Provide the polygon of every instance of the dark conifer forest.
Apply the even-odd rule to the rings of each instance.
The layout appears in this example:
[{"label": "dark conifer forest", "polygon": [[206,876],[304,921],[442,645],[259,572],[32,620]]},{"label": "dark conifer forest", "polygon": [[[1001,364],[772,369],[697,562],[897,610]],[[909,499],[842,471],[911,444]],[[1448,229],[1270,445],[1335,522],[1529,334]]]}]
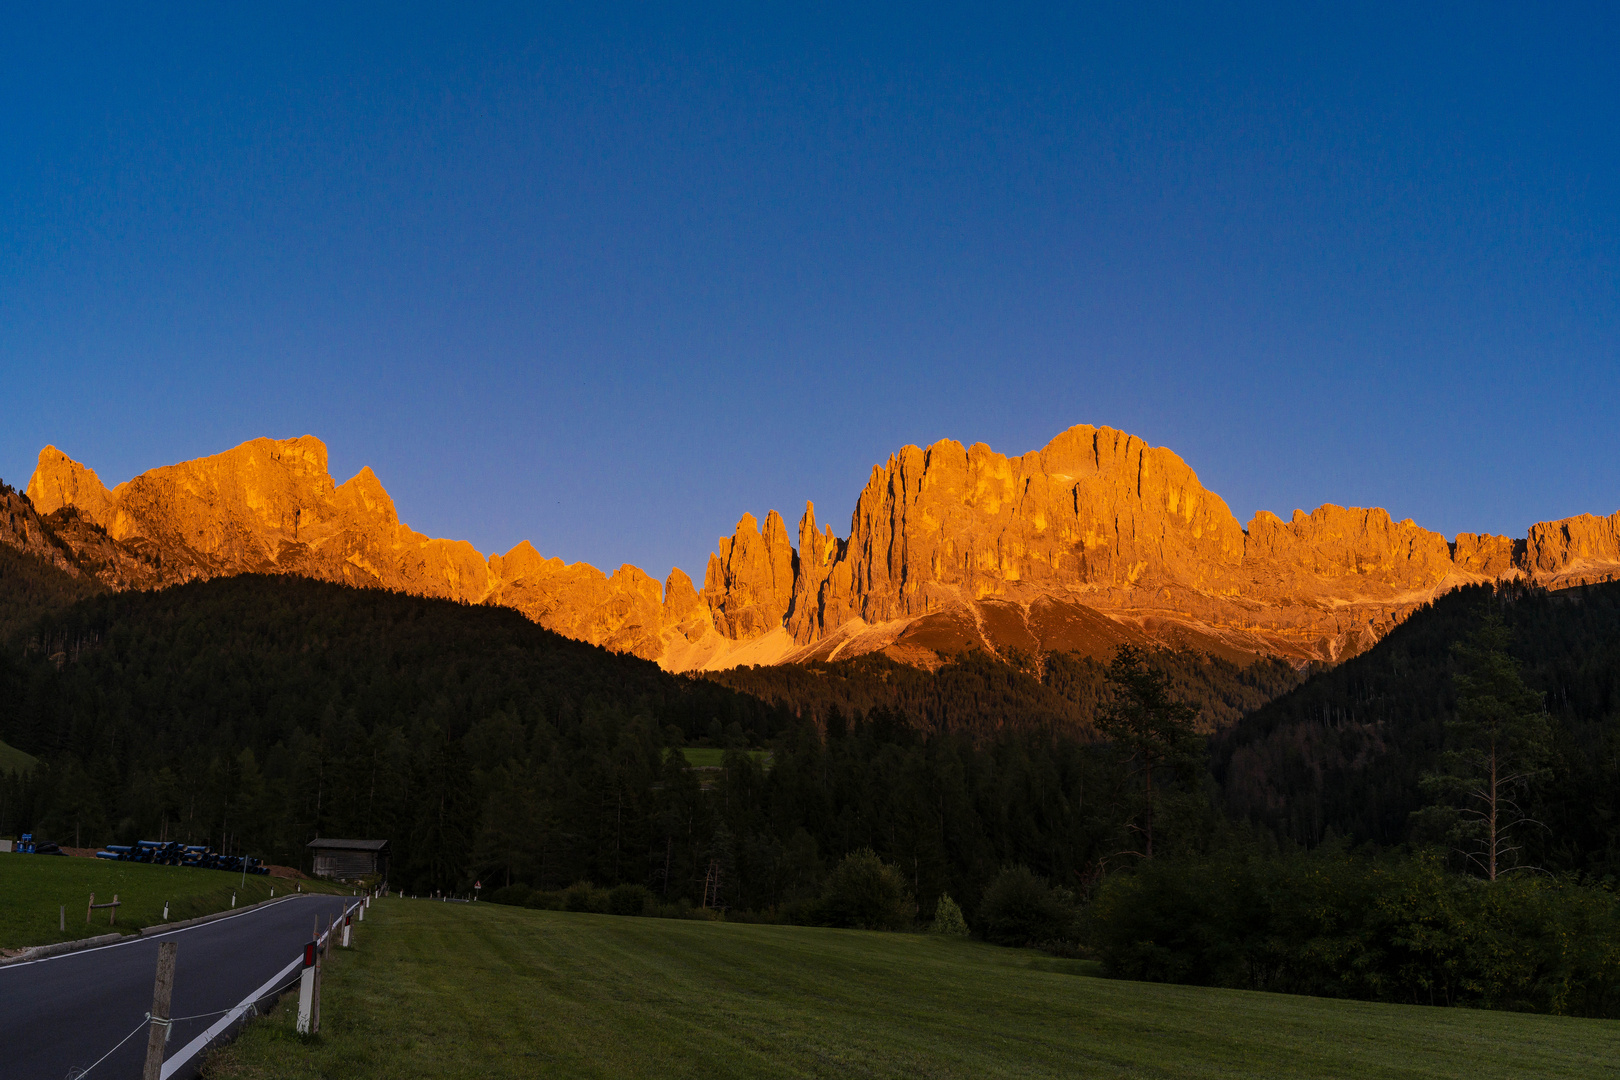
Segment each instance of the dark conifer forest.
[{"label": "dark conifer forest", "polygon": [[[643,884],[664,898],[701,900],[712,867],[719,872],[726,907],[769,908],[814,894],[827,867],[848,852],[869,847],[905,871],[926,911],[947,890],[969,905],[1003,864],[1021,863],[1068,887],[1082,888],[1130,846],[1130,771],[1091,730],[1105,688],[1105,665],[1059,655],[1022,667],[971,654],[930,674],[876,657],[810,669],[756,669],[702,678],[667,674],[652,664],[557,636],[511,611],[277,577],[245,577],[75,600],[70,594],[13,635],[0,662],[0,738],[43,759],[43,766],[0,791],[0,830],[37,830],[85,845],[152,837],[213,843],[299,866],[313,836],[389,837],[396,853],[396,883],[419,889],[463,889],[475,878],[557,887],[579,880]],[[1174,686],[1228,719],[1300,678],[1280,662],[1241,667],[1192,655],[1163,654]],[[1186,843],[1215,827],[1210,809],[1183,791]],[[718,768],[688,769],[682,746],[737,750]]]},{"label": "dark conifer forest", "polygon": [[1413,814],[1426,805],[1422,777],[1436,768],[1446,722],[1456,714],[1456,645],[1477,629],[1486,612],[1498,613],[1509,631],[1509,654],[1520,664],[1526,685],[1543,695],[1552,733],[1550,775],[1529,790],[1525,809],[1538,826],[1525,831],[1522,863],[1550,871],[1582,871],[1597,877],[1620,876],[1620,582],[1549,592],[1533,588],[1476,586],[1449,593],[1407,620],[1367,653],[1320,674],[1239,720],[1212,739],[1212,771],[1231,817],[1287,844],[1313,847],[1330,836],[1387,846],[1427,838],[1413,834]]}]

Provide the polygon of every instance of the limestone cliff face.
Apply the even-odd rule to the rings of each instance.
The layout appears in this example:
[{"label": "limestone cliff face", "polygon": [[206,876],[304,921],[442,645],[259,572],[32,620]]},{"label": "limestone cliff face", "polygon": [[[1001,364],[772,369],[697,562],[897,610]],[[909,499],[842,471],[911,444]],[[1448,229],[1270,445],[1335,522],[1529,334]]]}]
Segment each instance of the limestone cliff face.
[{"label": "limestone cliff face", "polygon": [[[953,441],[903,449],[874,470],[856,505],[847,541],[818,530],[812,507],[800,522],[797,572],[786,630],[795,648],[783,658],[839,655],[879,648],[911,658],[963,648],[1076,649],[1103,654],[1133,636],[1236,655],[1266,652],[1301,658],[1335,660],[1367,648],[1415,607],[1464,582],[1526,576],[1551,584],[1620,577],[1620,518],[1583,517],[1534,527],[1528,541],[1463,533],[1454,544],[1409,520],[1396,522],[1384,510],[1327,506],[1283,520],[1263,511],[1244,527],[1176,454],[1112,429],[1081,426],[1066,431],[1040,450],[1010,459],[981,444],[965,448]],[[720,631],[735,638],[759,634],[717,621]]]},{"label": "limestone cliff face", "polygon": [[983,445],[941,441],[926,450],[908,446],[874,471],[858,501],[846,550],[814,580],[807,575],[794,601],[806,611],[795,638],[811,641],[854,617],[872,623],[926,615],[985,599],[1028,600],[1054,589],[1091,591],[1164,585],[1206,587],[1243,561],[1244,532],[1219,497],[1204,490],[1191,470],[1172,453],[1113,430],[1081,427],[1066,432],[1040,451],[1010,459]]},{"label": "limestone cliff face", "polygon": [[1478,575],[1487,578],[1499,578],[1511,574],[1525,562],[1526,542],[1498,536],[1463,533],[1458,535],[1453,547],[1453,564],[1458,573]]},{"label": "limestone cliff face", "polygon": [[526,542],[487,560],[465,542],[425,537],[400,521],[388,493],[369,468],[336,486],[319,439],[255,440],[219,455],[150,471],[109,491],[94,472],[47,446],[20,507],[39,511],[32,519],[0,506],[0,541],[39,548],[117,588],[148,587],[242,572],[287,573],[514,608],[559,633],[684,669],[850,655],[877,650],[923,665],[965,648],[1038,653],[1062,649],[1107,656],[1121,641],[1163,642],[1238,656],[1265,653],[1333,661],[1364,649],[1418,605],[1463,582],[1525,577],[1554,587],[1620,577],[1620,513],[1537,524],[1524,540],[1461,533],[1454,542],[1380,510],[1324,506],[1283,519],[1262,511],[1245,528],[1177,455],[1112,429],[1081,426],[1062,433],[1041,449],[1011,459],[981,444],[905,447],[873,470],[842,539],[806,505],[794,543],[780,514],[745,515],[710,559],[701,591],[677,568],[662,585],[631,565],[608,575],[588,564],[544,557]]},{"label": "limestone cliff face", "polygon": [[469,543],[426,538],[400,522],[391,499],[368,467],[339,488],[327,472],[327,447],[313,436],[284,440],[257,439],[215,456],[151,470],[108,492],[95,473],[47,446],[28,489],[31,498],[48,513],[69,506],[131,552],[147,554],[159,569],[155,585],[238,573],[291,573],[352,584],[383,586],[426,595],[468,600],[480,600],[489,589],[487,562]]},{"label": "limestone cliff face", "polygon": [[762,532],[752,514],[744,514],[731,537],[719,539],[719,552],[710,556],[702,595],[710,610],[715,627],[729,639],[753,638],[781,626],[793,599],[797,555],[789,542],[784,521],[774,509],[768,515]]},{"label": "limestone cliff face", "polygon": [[1588,514],[1531,526],[1525,558],[1528,568],[1540,576],[1571,584],[1580,584],[1614,578],[1614,566],[1620,559],[1620,510],[1608,517],[1598,517]]}]

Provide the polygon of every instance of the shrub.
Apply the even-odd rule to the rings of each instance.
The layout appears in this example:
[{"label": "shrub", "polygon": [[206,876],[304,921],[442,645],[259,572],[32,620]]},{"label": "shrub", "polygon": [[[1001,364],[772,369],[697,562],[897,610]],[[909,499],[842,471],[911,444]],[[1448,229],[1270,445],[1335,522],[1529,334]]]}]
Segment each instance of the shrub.
[{"label": "shrub", "polygon": [[519,883],[506,886],[494,890],[489,897],[489,901],[494,903],[521,906],[526,904],[533,890],[527,885]]},{"label": "shrub", "polygon": [[916,914],[916,908],[897,869],[883,863],[871,849],[862,849],[845,857],[829,876],[819,902],[805,912],[808,920],[820,925],[875,930],[902,930],[909,927]]},{"label": "shrub", "polygon": [[1021,865],[1002,871],[985,893],[978,915],[987,940],[1000,945],[1023,946],[1059,941],[1070,935],[1076,915],[1070,904],[1044,881]]},{"label": "shrub", "polygon": [[608,909],[611,914],[621,916],[641,916],[646,914],[654,899],[652,893],[645,886],[637,884],[623,884],[612,889],[608,895]]},{"label": "shrub", "polygon": [[1341,848],[1327,846],[1315,852],[1265,858],[1239,853],[1198,860],[1159,860],[1105,880],[1088,915],[1105,972],[1118,977],[1420,1004],[1465,1005],[1602,1017],[1620,1017],[1620,906],[1611,892],[1543,877],[1512,875],[1490,883],[1448,872],[1438,857],[1352,856]]},{"label": "shrub", "polygon": [[935,916],[930,929],[932,933],[955,936],[968,936],[969,930],[958,904],[948,894],[942,896],[936,908]]},{"label": "shrub", "polygon": [[570,886],[564,896],[564,910],[572,912],[583,912],[604,914],[608,913],[608,893],[588,882],[583,881]]}]

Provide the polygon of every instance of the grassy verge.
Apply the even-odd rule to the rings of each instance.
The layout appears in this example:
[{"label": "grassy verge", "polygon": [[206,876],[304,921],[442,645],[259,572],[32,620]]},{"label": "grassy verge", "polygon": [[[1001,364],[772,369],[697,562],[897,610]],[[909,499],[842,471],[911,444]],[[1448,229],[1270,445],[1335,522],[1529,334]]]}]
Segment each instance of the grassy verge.
[{"label": "grassy verge", "polygon": [[[244,885],[239,873],[53,856],[0,854],[0,948],[12,949],[71,940],[117,931],[130,932],[163,922],[164,903],[169,902],[169,922],[229,909],[234,892],[239,907],[269,898],[272,887],[278,897],[295,888],[291,881],[249,874]],[[86,925],[86,906],[93,891],[98,903],[120,898],[116,925],[109,925],[109,910],[97,910]],[[322,883],[303,882],[304,891],[337,891]],[[66,931],[59,930],[59,907],[66,906]]]},{"label": "grassy verge", "polygon": [[350,952],[338,954],[325,985],[322,1035],[305,1041],[295,1034],[293,997],[210,1061],[205,1076],[222,1080],[400,1077],[908,1077],[1063,1076],[1200,1077],[1569,1077],[1603,1075],[1620,1056],[1620,1024],[1525,1015],[1397,1006],[1104,980],[1086,975],[1087,965],[956,939],[791,927],[715,924],[391,900],[374,904]]}]

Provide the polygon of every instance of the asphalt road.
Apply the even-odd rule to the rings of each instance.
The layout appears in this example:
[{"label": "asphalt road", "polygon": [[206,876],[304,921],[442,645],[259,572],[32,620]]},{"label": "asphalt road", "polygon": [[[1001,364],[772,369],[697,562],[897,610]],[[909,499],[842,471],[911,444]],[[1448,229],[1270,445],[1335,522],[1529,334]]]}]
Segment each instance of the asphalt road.
[{"label": "asphalt road", "polygon": [[300,957],[318,919],[323,930],[329,916],[336,919],[353,898],[304,894],[244,911],[238,915],[188,928],[32,962],[0,967],[0,1080],[65,1080],[96,1062],[139,1024],[142,1029],[92,1070],[86,1080],[138,1078],[149,1039],[143,1019],[151,1007],[159,942],[178,942],[171,1016],[197,1018],[175,1022],[167,1045],[164,1077],[194,1077],[205,1055],[186,1052],[194,1041],[223,1019],[221,1015],[267,987],[297,979],[297,968],[280,981],[275,976]]}]

